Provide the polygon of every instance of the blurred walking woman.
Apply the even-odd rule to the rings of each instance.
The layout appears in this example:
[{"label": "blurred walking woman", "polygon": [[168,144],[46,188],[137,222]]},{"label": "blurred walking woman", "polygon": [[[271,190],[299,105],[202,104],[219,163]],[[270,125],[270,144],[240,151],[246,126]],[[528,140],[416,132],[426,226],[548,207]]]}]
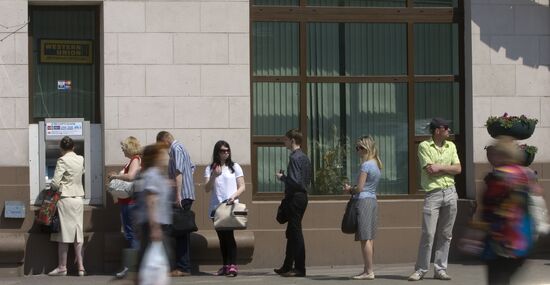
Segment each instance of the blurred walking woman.
[{"label": "blurred walking woman", "polygon": [[378,212],[377,205],[376,193],[381,174],[382,164],[374,140],[370,135],[359,138],[356,142],[356,150],[361,162],[360,171],[357,178],[357,185],[353,187],[347,184],[344,187],[344,191],[353,195],[353,199],[358,199],[357,203],[358,211],[358,227],[355,236],[355,241],[360,241],[362,254],[364,262],[364,269],[362,273],[352,277],[352,279],[361,280],[371,280],[375,279],[373,268],[374,241],[377,229]]},{"label": "blurred walking woman", "polygon": [[173,191],[170,186],[166,173],[169,159],[168,149],[165,145],[159,144],[153,144],[145,147],[143,151],[142,164],[141,172],[135,180],[135,187],[136,203],[135,214],[136,224],[141,231],[139,258],[140,264],[147,247],[152,241],[164,241],[167,256],[170,256],[166,244],[166,240],[169,236],[169,228],[172,223],[172,199]]},{"label": "blurred walking woman", "polygon": [[84,160],[82,156],[78,155],[74,152],[74,141],[69,137],[65,135],[60,142],[61,156],[58,160],[55,170],[54,176],[51,182],[51,186],[59,191],[61,197],[57,204],[57,209],[60,222],[60,232],[51,234],[51,240],[58,242],[58,266],[52,271],[47,274],[51,276],[63,276],[67,275],[67,255],[69,243],[74,243],[74,248],[76,260],[78,267],[78,276],[85,276],[85,269],[83,265],[82,253],[83,235],[83,203],[84,191],[82,183],[82,176],[84,172]]},{"label": "blurred walking woman", "polygon": [[[231,149],[227,142],[220,140],[215,144],[212,157],[212,163],[205,169],[205,188],[206,192],[212,192],[209,209],[210,217],[213,218],[214,214],[213,212],[217,205],[225,201],[228,203],[238,202],[238,198],[245,190],[244,175],[240,165],[232,161],[231,156]],[[223,266],[218,271],[216,275],[234,277],[238,274],[236,263],[237,251],[236,243],[233,230],[216,230],[219,239],[223,262]]]},{"label": "blurred walking woman", "polygon": [[487,264],[488,284],[493,285],[510,284],[512,278],[519,270],[525,261],[533,246],[535,241],[534,223],[528,209],[530,195],[540,195],[542,190],[536,181],[536,174],[530,169],[521,165],[525,157],[515,142],[506,138],[501,138],[491,146],[490,162],[494,166],[494,170],[485,177],[486,188],[483,194],[482,205],[482,224],[487,231],[484,249],[481,256]]}]

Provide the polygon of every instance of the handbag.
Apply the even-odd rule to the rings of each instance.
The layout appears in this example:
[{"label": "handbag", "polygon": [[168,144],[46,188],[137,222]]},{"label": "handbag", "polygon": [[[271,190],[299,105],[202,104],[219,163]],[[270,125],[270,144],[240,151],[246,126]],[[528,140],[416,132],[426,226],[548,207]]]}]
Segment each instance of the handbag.
[{"label": "handbag", "polygon": [[138,276],[139,284],[144,285],[163,285],[170,284],[169,273],[169,261],[162,241],[152,241],[147,247],[144,254],[139,270]]},{"label": "handbag", "polygon": [[43,201],[38,212],[35,220],[39,225],[50,226],[52,222],[52,220],[56,214],[57,210],[56,205],[60,198],[60,193],[51,189],[47,189],[42,191],[42,195]]},{"label": "handbag", "polygon": [[190,232],[194,232],[199,231],[195,221],[195,213],[190,209],[183,208],[177,207],[173,207],[173,212],[172,233],[171,231],[172,236],[177,237],[189,234]]},{"label": "handbag", "polygon": [[288,204],[287,206],[288,200],[285,198],[284,198],[278,207],[277,212],[276,219],[279,224],[284,224],[289,221],[288,220],[287,210]]},{"label": "handbag", "polygon": [[532,218],[534,223],[535,231],[535,240],[541,235],[545,235],[550,233],[550,227],[548,214],[548,210],[546,206],[546,203],[543,197],[529,192],[528,210],[529,214]]},{"label": "handbag", "polygon": [[247,219],[248,211],[245,204],[236,202],[229,204],[222,202],[216,207],[214,217],[214,228],[217,230],[235,230],[246,229],[247,225]]},{"label": "handbag", "polygon": [[131,197],[132,196],[134,191],[133,182],[130,182],[118,179],[112,179],[109,184],[108,187],[108,191],[113,197],[118,198],[122,198],[122,199]]},{"label": "handbag", "polygon": [[344,213],[341,225],[341,231],[344,233],[348,234],[352,234],[356,233],[357,229],[358,221],[357,199],[353,199],[353,197],[347,202],[345,213]]}]

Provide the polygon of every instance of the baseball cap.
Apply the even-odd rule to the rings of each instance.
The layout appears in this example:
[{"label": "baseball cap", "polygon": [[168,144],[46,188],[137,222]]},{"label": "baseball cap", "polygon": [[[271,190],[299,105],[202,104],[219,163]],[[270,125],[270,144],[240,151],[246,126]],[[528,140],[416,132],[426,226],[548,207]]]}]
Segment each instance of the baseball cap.
[{"label": "baseball cap", "polygon": [[440,117],[436,117],[432,119],[429,125],[430,129],[433,129],[431,130],[444,126],[449,126],[450,122],[450,121]]}]

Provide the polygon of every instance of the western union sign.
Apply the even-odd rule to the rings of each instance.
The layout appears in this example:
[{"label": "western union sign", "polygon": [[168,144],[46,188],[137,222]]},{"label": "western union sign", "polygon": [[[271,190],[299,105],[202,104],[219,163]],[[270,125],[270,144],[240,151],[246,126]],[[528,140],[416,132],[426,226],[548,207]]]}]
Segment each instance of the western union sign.
[{"label": "western union sign", "polygon": [[85,40],[44,40],[40,40],[40,63],[55,63],[78,64],[93,64],[93,42]]}]

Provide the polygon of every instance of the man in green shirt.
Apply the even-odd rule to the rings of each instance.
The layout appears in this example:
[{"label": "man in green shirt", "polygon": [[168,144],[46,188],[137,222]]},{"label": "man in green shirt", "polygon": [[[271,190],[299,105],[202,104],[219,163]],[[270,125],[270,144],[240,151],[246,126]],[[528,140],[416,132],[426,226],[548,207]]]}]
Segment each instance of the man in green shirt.
[{"label": "man in green shirt", "polygon": [[434,236],[436,237],[434,265],[435,271],[434,278],[442,280],[452,280],[447,273],[448,256],[454,222],[456,217],[458,196],[455,187],[454,176],[461,173],[461,167],[455,144],[447,140],[450,132],[449,121],[441,118],[433,118],[429,124],[432,138],[421,143],[418,148],[418,158],[421,170],[421,186],[426,193],[424,202],[423,213],[422,233],[420,241],[418,255],[414,273],[409,277],[408,281],[418,281],[423,279],[429,268]]}]

